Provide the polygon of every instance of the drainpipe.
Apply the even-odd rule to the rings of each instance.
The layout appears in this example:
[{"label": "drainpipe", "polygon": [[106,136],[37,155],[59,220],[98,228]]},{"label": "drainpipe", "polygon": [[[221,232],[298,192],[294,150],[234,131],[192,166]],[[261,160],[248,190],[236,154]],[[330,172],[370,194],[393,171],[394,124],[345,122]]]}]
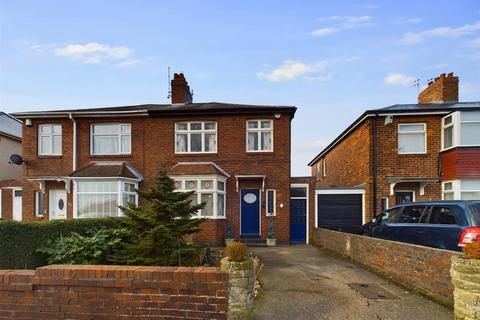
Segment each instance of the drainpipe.
[{"label": "drainpipe", "polygon": [[376,209],[377,205],[377,170],[376,151],[376,147],[377,139],[376,134],[377,136],[377,131],[376,122],[378,117],[378,113],[376,113],[374,118],[372,120],[372,136],[373,134],[372,143],[372,170],[373,182],[372,186],[373,198],[373,218],[377,217]]},{"label": "drainpipe", "polygon": [[77,145],[77,138],[76,121],[73,116],[72,113],[69,113],[69,117],[72,121],[73,125],[73,135],[72,142],[73,146],[72,165],[72,170],[75,171],[77,167],[77,151],[76,153]]}]

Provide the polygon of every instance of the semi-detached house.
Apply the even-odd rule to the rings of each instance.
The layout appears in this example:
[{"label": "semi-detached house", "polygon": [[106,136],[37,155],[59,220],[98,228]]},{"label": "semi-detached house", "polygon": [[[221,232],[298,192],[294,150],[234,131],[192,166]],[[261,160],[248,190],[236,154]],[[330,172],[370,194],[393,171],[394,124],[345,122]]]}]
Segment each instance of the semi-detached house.
[{"label": "semi-detached house", "polygon": [[309,163],[314,180],[312,184],[310,225],[340,230],[355,231],[364,223],[369,221],[374,215],[391,206],[407,202],[445,199],[446,200],[480,200],[480,102],[458,102],[458,78],[450,73],[441,75],[430,82],[419,95],[417,104],[395,105],[379,109],[368,110],[347,128]]},{"label": "semi-detached house", "polygon": [[183,74],[175,74],[171,83],[172,103],[165,105],[140,105],[104,108],[26,112],[13,114],[23,122],[23,179],[20,186],[23,196],[20,212],[23,221],[119,216],[123,213],[116,205],[139,201],[136,191],[152,184],[162,163],[166,165],[178,191],[196,191],[195,202],[207,204],[197,215],[207,218],[197,239],[214,244],[222,243],[225,237],[226,219],[232,220],[235,239],[244,236],[266,238],[269,220],[273,221],[278,242],[290,242],[289,218],[290,206],[290,146],[291,124],[296,108],[292,106],[271,106],[222,103],[192,103],[191,91]]}]

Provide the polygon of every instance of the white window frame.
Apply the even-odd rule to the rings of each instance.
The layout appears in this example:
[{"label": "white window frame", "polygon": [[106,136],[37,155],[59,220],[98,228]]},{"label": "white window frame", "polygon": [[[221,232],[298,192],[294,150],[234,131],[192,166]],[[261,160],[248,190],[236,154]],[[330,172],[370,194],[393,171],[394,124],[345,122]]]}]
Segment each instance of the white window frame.
[{"label": "white window frame", "polygon": [[127,205],[123,200],[125,199],[123,199],[125,195],[134,195],[135,197],[134,205],[138,205],[138,194],[136,191],[125,191],[125,185],[128,184],[133,184],[134,186],[134,190],[136,190],[138,188],[138,184],[134,183],[130,181],[123,181],[123,187],[122,202],[121,206],[125,206]]},{"label": "white window frame", "polygon": [[462,120],[462,114],[469,113],[468,111],[464,111],[462,112],[458,112],[458,116],[457,116],[459,124],[458,127],[458,132],[459,138],[457,142],[458,142],[458,146],[467,147],[475,146],[479,146],[480,144],[462,144],[461,133],[461,128],[463,124],[480,124],[480,120],[471,121],[466,121]]},{"label": "white window frame", "polygon": [[[447,193],[453,193],[454,195],[453,201],[454,200],[461,200],[462,198],[462,193],[465,192],[480,192],[480,190],[468,189],[463,189],[462,186],[462,181],[469,180],[476,180],[476,181],[480,180],[480,179],[462,179],[460,180],[451,180],[442,182],[442,200],[446,200],[444,198],[444,194]],[[445,190],[445,184],[447,184],[448,183],[452,183],[452,190]]]},{"label": "white window frame", "polygon": [[[215,121],[179,121],[174,123],[174,148],[175,154],[208,154],[217,153],[218,147],[218,133],[217,135],[218,123]],[[201,134],[201,151],[191,151],[191,134]],[[187,151],[177,151],[177,135],[186,133],[187,137]],[[215,149],[211,151],[205,151],[205,134],[215,134]],[[201,130],[191,130],[191,123],[201,123]],[[215,123],[215,129],[205,129],[205,123]],[[177,124],[187,124],[187,130],[181,130],[177,129]]]},{"label": "white window frame", "polygon": [[[34,191],[34,199],[35,203],[34,208],[34,213],[35,217],[43,217],[44,215],[44,202],[43,195],[44,195],[42,191]],[[43,203],[41,207],[39,202]]]},{"label": "white window frame", "polygon": [[[124,183],[131,183],[135,185],[135,189],[138,189],[138,181],[133,179],[113,177],[103,177],[93,178],[90,177],[86,178],[76,178],[73,181],[73,218],[90,218],[90,217],[78,217],[78,194],[117,194],[117,206],[123,206],[123,197],[125,188]],[[78,192],[78,182],[103,182],[105,181],[113,181],[117,182],[117,187],[116,192]],[[117,217],[123,216],[123,211],[119,208],[117,208]],[[138,193],[135,198],[136,202],[135,204],[138,205]],[[96,217],[91,217],[92,219]]]},{"label": "white window frame", "polygon": [[[456,129],[459,127],[454,124],[457,122],[457,114],[456,112],[448,115],[442,118],[441,142],[441,149],[442,151],[450,149],[455,147],[456,146],[456,142],[457,134]],[[445,129],[450,128],[448,127],[453,127],[452,132],[453,137],[452,138],[452,146],[445,148]],[[445,124],[445,120],[450,117],[451,117],[452,120],[450,124],[446,125]]]},{"label": "white window frame", "polygon": [[[90,155],[98,156],[107,155],[131,155],[133,147],[132,140],[132,123],[107,123],[99,122],[97,123],[92,123],[90,126]],[[111,136],[113,135],[117,135],[119,151],[115,153],[94,153],[94,136]],[[108,134],[104,133],[94,134],[94,126],[100,126],[103,125],[118,125],[118,133],[114,133]],[[130,152],[122,152],[122,136],[130,136]],[[121,126],[126,126],[126,125],[130,126],[130,133],[121,133]]]},{"label": "white window frame", "polygon": [[[197,198],[197,204],[202,203],[201,198],[201,194],[213,194],[213,216],[202,216],[201,211],[202,209],[197,212],[197,214],[192,216],[192,218],[222,219],[226,219],[226,199],[227,201],[226,190],[227,186],[226,182],[226,178],[221,176],[215,175],[191,176],[185,175],[180,176],[171,176],[171,178],[177,182],[180,182],[181,189],[175,189],[176,192],[184,192],[195,191]],[[218,195],[224,195],[224,209],[223,216],[218,215]],[[213,189],[202,189],[201,181],[209,180],[213,181]],[[186,189],[186,181],[196,181],[196,189]],[[218,182],[222,182],[224,185],[224,190],[218,189]]]},{"label": "white window frame", "polygon": [[[266,201],[265,206],[266,216],[276,216],[276,189],[266,189],[265,194]],[[269,212],[268,209],[268,204],[270,199],[269,196],[269,192],[273,192],[273,212]]]},{"label": "white window frame", "polygon": [[[63,128],[61,124],[54,123],[52,124],[39,124],[37,130],[38,137],[37,141],[38,147],[37,146],[38,155],[41,156],[61,156],[62,154],[62,143],[63,145],[62,136],[62,132]],[[43,137],[49,137],[50,143],[51,152],[49,153],[42,152],[41,147],[41,138]],[[59,147],[60,153],[54,153],[54,136],[59,136],[60,138],[60,145]],[[43,127],[50,127],[50,134],[42,134],[41,132],[41,128]],[[54,134],[53,129],[54,126],[59,126],[60,128],[60,134]]]},{"label": "white window frame", "polygon": [[325,178],[327,175],[327,171],[326,164],[327,166],[326,159],[327,158],[323,158],[322,163],[323,161],[322,166],[322,176]]},{"label": "white window frame", "polygon": [[[402,124],[398,124],[397,133],[397,150],[398,154],[402,155],[423,154],[427,154],[427,127],[426,123],[400,123]],[[421,133],[424,135],[424,151],[422,152],[402,152],[401,153],[399,144],[400,140],[400,135],[418,134]],[[402,126],[406,126],[409,125],[422,125],[424,130],[420,131],[404,132],[403,133],[399,130]]]},{"label": "white window frame", "polygon": [[[245,142],[246,152],[250,153],[263,152],[273,152],[274,150],[274,121],[271,119],[250,119],[246,121],[246,138]],[[263,132],[270,132],[271,134],[271,148],[267,150],[262,150],[261,147],[261,133]],[[248,134],[250,133],[256,133],[258,138],[258,149],[254,150],[249,150],[248,141]],[[269,121],[271,124],[270,128],[261,128],[261,122],[263,121]],[[257,128],[249,128],[248,125],[249,122],[257,122]]]}]

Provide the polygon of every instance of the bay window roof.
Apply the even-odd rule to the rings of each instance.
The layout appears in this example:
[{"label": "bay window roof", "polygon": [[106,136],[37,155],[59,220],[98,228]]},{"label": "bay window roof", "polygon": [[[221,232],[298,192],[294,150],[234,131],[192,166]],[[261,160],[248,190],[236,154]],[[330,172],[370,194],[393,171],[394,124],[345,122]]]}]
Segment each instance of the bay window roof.
[{"label": "bay window roof", "polygon": [[172,176],[193,175],[218,175],[226,177],[230,176],[229,174],[214,162],[179,162],[173,166],[167,173]]},{"label": "bay window roof", "polygon": [[139,181],[143,181],[143,176],[132,166],[126,162],[105,161],[103,162],[93,162],[77,170],[70,174],[70,177],[75,178],[124,178],[131,179]]}]

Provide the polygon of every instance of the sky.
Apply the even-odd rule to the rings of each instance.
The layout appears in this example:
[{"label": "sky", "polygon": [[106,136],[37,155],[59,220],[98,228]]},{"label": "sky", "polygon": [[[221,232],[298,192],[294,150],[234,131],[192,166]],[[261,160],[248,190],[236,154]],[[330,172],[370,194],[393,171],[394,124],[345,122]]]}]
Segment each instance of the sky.
[{"label": "sky", "polygon": [[480,4],[479,0],[329,1],[155,1],[151,0],[55,1],[0,0],[0,111],[11,112],[99,107],[152,103],[168,103],[168,66],[174,72],[183,72],[194,92],[194,102],[215,101],[252,104],[295,105],[298,109],[292,124],[292,175],[309,175],[307,163],[365,110],[401,103],[416,103],[418,88],[412,84],[419,78],[420,90],[428,80],[445,72],[453,72],[460,77],[460,101],[480,101]]}]

